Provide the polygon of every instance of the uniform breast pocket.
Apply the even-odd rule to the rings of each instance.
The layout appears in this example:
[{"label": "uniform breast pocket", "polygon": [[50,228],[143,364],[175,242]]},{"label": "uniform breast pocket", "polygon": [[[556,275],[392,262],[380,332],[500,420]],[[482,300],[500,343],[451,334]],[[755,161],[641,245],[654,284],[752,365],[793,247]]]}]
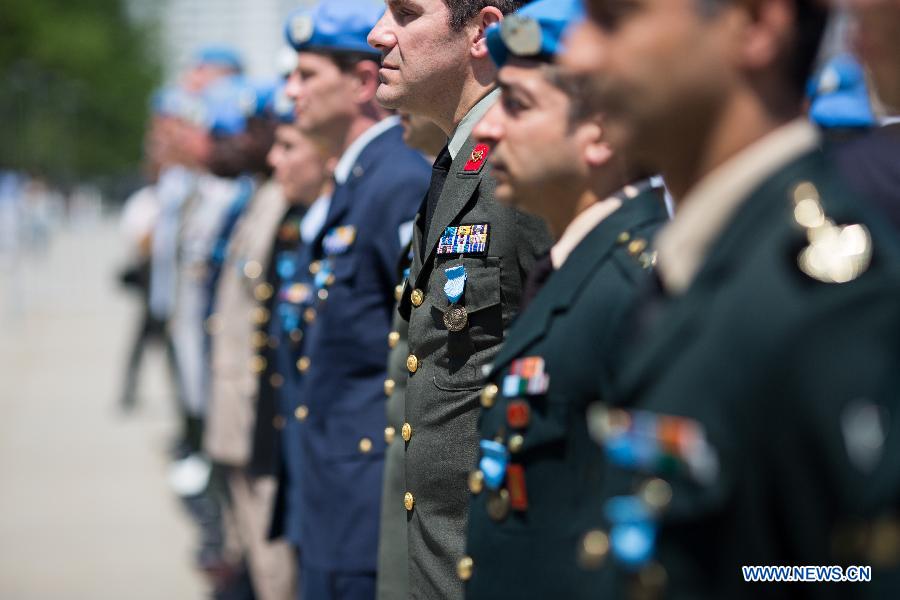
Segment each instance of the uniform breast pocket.
[{"label": "uniform breast pocket", "polygon": [[439,388],[447,390],[466,390],[479,388],[483,382],[481,367],[491,360],[503,339],[503,328],[500,259],[495,257],[480,258],[465,258],[447,261],[439,267],[444,274],[441,280],[441,288],[448,283],[447,271],[462,266],[465,270],[465,282],[462,296],[454,303],[447,291],[434,301],[432,308],[434,327],[446,335],[445,355],[438,361],[444,363],[435,376],[435,383]]}]

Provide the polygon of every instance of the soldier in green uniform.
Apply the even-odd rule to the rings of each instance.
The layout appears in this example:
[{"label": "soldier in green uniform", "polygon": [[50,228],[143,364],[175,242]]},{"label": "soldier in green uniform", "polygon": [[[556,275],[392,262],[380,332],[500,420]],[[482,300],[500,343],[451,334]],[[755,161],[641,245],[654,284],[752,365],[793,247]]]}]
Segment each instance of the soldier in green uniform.
[{"label": "soldier in green uniform", "polygon": [[[811,0],[713,1],[653,0],[637,3],[589,2],[591,21],[569,42],[570,64],[596,70],[595,96],[605,109],[611,132],[627,143],[628,155],[660,168],[676,200],[675,218],[656,238],[661,291],[642,305],[634,348],[618,378],[613,406],[594,406],[588,418],[592,433],[604,449],[603,501],[596,506],[604,521],[585,535],[582,548],[605,572],[596,597],[739,598],[897,598],[900,557],[900,428],[900,341],[900,249],[880,218],[869,213],[862,199],[848,193],[820,152],[816,133],[800,115],[803,87],[828,15],[826,4]],[[871,575],[871,583],[786,583],[847,577],[856,582]],[[770,565],[790,568],[766,573],[751,568]]]},{"label": "soldier in green uniform", "polygon": [[525,276],[549,245],[549,234],[541,220],[495,202],[487,164],[491,148],[471,137],[472,128],[496,100],[495,73],[484,38],[484,30],[521,4],[514,0],[457,1],[453,0],[390,0],[384,15],[369,34],[369,42],[383,53],[376,99],[386,106],[429,118],[450,138],[435,161],[430,186],[413,227],[411,271],[400,302],[400,314],[409,322],[406,399],[403,432],[406,466],[403,506],[408,523],[409,597],[435,600],[462,596],[462,584],[456,576],[456,563],[463,555],[468,502],[466,476],[477,456],[478,396],[483,383],[482,368],[493,360],[519,307]]},{"label": "soldier in green uniform", "polygon": [[604,141],[601,116],[581,101],[581,83],[552,64],[568,25],[583,14],[578,0],[537,0],[487,31],[487,42],[499,70],[500,100],[474,129],[475,138],[494,147],[491,161],[498,199],[544,218],[556,239],[548,257],[536,268],[526,287],[527,307],[515,322],[491,368],[489,382],[481,396],[481,459],[469,477],[471,500],[466,556],[458,564],[458,576],[466,581],[466,598],[593,598],[594,573],[577,567],[575,546],[585,530],[597,524],[602,455],[589,438],[584,411],[597,398],[596,381],[604,382],[600,398],[605,399],[613,378],[623,318],[648,282],[653,259],[646,246],[658,227],[667,220],[663,193]]},{"label": "soldier in green uniform", "polygon": [[[392,329],[386,341],[390,350],[384,392],[387,397],[385,438],[386,448],[382,490],[376,588],[376,597],[380,600],[394,600],[408,597],[408,555],[406,511],[402,504],[405,488],[405,435],[409,435],[408,428],[404,428],[406,385],[408,378],[406,363],[408,355],[408,323],[395,309]],[[400,113],[404,143],[420,152],[432,162],[445,143],[445,135],[432,122],[417,116]],[[398,284],[395,288],[395,301],[400,302],[411,261],[411,239],[403,238],[406,247],[397,269]],[[412,234],[411,226],[408,235]]]}]

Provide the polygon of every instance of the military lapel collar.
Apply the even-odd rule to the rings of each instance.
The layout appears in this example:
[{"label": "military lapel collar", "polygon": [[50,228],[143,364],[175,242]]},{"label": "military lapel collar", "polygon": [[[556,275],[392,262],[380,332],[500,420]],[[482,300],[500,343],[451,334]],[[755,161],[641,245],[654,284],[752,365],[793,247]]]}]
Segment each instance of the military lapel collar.
[{"label": "military lapel collar", "polygon": [[476,143],[471,135],[453,161],[432,219],[431,227],[425,239],[427,252],[425,256],[426,263],[436,250],[437,245],[443,232],[454,220],[469,202],[480,184],[483,176],[489,171],[486,167],[489,151],[486,145]]},{"label": "military lapel collar", "polygon": [[498,369],[516,357],[527,347],[546,335],[554,315],[564,313],[576,302],[578,294],[603,263],[609,259],[623,232],[630,232],[651,222],[664,220],[666,214],[662,188],[648,190],[632,200],[625,200],[624,205],[601,222],[578,244],[561,268],[549,277],[544,287],[535,298],[532,304],[520,317],[499,354],[495,364]]},{"label": "military lapel collar", "polygon": [[668,301],[668,306],[658,320],[658,325],[647,338],[644,347],[635,349],[621,379],[622,398],[633,398],[643,384],[654,380],[653,374],[661,369],[665,361],[676,360],[681,346],[690,343],[692,333],[702,329],[709,306],[715,297],[715,292],[760,241],[759,231],[780,226],[779,219],[787,218],[789,213],[791,184],[802,181],[802,173],[808,172],[816,159],[817,151],[813,151],[786,165],[750,194],[733,216],[715,242],[711,245],[707,258],[688,289],[682,294]]}]

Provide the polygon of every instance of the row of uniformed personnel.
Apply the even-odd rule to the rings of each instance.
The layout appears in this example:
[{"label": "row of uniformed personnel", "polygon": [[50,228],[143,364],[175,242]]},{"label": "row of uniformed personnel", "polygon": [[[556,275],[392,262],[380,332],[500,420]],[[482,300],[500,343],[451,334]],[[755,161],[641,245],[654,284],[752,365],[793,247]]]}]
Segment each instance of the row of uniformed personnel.
[{"label": "row of uniformed personnel", "polygon": [[[286,536],[295,552],[300,598],[749,597],[758,592],[785,598],[801,592],[790,584],[747,584],[743,565],[872,565],[872,583],[804,586],[806,597],[890,597],[898,589],[900,471],[896,465],[900,259],[897,235],[844,179],[823,151],[816,130],[801,115],[803,92],[829,10],[816,0],[606,2],[567,0],[514,1],[390,0],[385,8],[356,0],[319,3],[290,16],[285,32],[299,59],[285,89],[296,110],[290,133],[314,149],[304,164],[333,169],[333,176],[305,195],[307,205],[272,223],[278,242],[249,274],[235,232],[228,255],[252,281],[241,327],[218,322],[254,351],[249,360],[259,393],[237,397],[234,413],[218,422],[241,440],[209,451],[227,464],[234,511],[257,524],[247,550],[253,579],[273,576],[262,533],[274,494],[273,534]],[[431,167],[404,144],[394,108],[435,123],[448,138]],[[279,477],[255,470],[248,449],[269,455]],[[237,363],[218,370],[213,343],[213,380],[247,372]],[[208,423],[226,415],[214,382]],[[669,223],[660,173],[675,199],[675,218]]]}]

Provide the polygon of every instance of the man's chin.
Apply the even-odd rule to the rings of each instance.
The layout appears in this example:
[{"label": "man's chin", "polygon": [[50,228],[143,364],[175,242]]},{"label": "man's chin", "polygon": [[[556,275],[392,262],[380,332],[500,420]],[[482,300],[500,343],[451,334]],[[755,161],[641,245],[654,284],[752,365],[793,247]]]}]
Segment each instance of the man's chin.
[{"label": "man's chin", "polygon": [[402,97],[394,87],[382,82],[376,90],[375,99],[381,106],[387,109],[396,110],[404,108],[404,104],[402,101]]}]

